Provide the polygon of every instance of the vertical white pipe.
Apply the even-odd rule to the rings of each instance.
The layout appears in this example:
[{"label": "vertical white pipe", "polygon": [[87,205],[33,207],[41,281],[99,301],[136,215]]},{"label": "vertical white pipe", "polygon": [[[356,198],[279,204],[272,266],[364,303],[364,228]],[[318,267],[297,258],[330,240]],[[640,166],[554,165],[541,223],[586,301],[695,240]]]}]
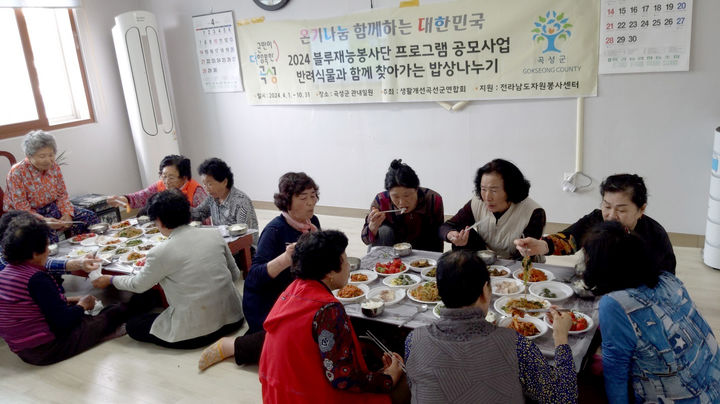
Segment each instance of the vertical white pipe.
[{"label": "vertical white pipe", "polygon": [[575,168],[575,172],[581,172],[583,168],[583,149],[584,127],[584,97],[577,97],[577,107],[576,130],[576,151]]}]

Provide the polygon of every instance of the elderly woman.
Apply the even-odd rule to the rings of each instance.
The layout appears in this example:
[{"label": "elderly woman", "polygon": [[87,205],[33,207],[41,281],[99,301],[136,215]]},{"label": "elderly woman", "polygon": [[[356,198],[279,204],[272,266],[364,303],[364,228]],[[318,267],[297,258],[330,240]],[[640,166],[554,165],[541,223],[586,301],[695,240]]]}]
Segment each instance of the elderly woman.
[{"label": "elderly woman", "polygon": [[580,248],[585,235],[592,227],[605,221],[616,221],[620,223],[629,231],[633,231],[647,242],[652,252],[657,268],[675,274],[676,259],[668,236],[664,228],[656,221],[644,214],[647,204],[647,189],[641,176],[633,174],[617,174],[608,177],[601,183],[600,192],[602,198],[601,209],[596,209],[563,231],[540,238],[526,233],[527,238],[514,240],[518,250],[534,255],[540,254],[561,255],[575,254]]},{"label": "elderly woman", "polygon": [[454,216],[443,224],[440,229],[440,237],[453,244],[453,249],[467,249],[474,250],[491,249],[503,258],[519,259],[520,255],[512,241],[523,234],[532,237],[541,237],[546,220],[545,211],[535,201],[528,197],[530,185],[521,172],[513,163],[502,159],[495,159],[478,169],[475,179],[475,196]]},{"label": "elderly woman", "polygon": [[[204,161],[199,167],[200,180],[210,197],[205,199],[200,205],[191,209],[193,220],[200,220],[210,218],[213,225],[229,225],[237,223],[245,223],[250,229],[258,229],[258,223],[255,211],[250,198],[243,192],[234,186],[234,177],[232,172],[225,162],[217,158],[211,158]],[[253,237],[253,248],[257,247],[257,233]]]},{"label": "elderly woman", "polygon": [[438,229],[444,220],[444,214],[442,198],[438,193],[430,189],[419,186],[419,178],[411,167],[398,159],[392,161],[385,178],[385,191],[377,194],[371,205],[370,213],[366,217],[361,236],[364,243],[371,246],[390,246],[400,242],[408,242],[416,249],[443,252],[443,242],[438,236]]},{"label": "elderly woman", "polygon": [[265,403],[316,403],[321,402],[344,403],[390,403],[389,393],[402,375],[402,358],[397,354],[383,356],[384,368],[378,372],[369,371],[364,361],[359,341],[343,305],[333,295],[331,290],[341,288],[347,284],[349,273],[349,266],[345,252],[348,242],[346,236],[338,231],[324,231],[302,235],[294,250],[292,271],[297,278],[282,294],[275,304],[265,322],[266,336],[259,367],[259,374]]},{"label": "elderly woman", "polygon": [[435,324],[415,329],[406,338],[406,367],[413,403],[523,403],[525,394],[538,403],[577,403],[577,381],[571,350],[568,344],[568,332],[572,323],[570,315],[553,311],[553,337],[555,348],[554,366],[549,365],[540,350],[531,341],[509,328],[500,328],[484,320],[492,297],[489,274],[483,261],[475,254],[466,250],[456,250],[443,255],[438,262],[437,271],[438,290],[446,309],[440,309],[441,318]]},{"label": "elderly woman", "polygon": [[[27,158],[12,166],[7,176],[6,192],[4,198],[4,211],[21,210],[28,211],[45,220],[52,229],[62,231],[70,229],[73,235],[87,232],[87,226],[100,222],[98,218],[92,211],[73,206],[69,199],[64,180],[60,167],[56,161],[57,146],[54,137],[49,133],[42,131],[32,131],[23,138],[22,147]],[[58,238],[57,234],[53,232],[49,235],[51,242],[57,242]]]},{"label": "elderly woman", "polygon": [[587,259],[584,281],[598,295],[603,295],[599,303],[599,320],[602,331],[602,359],[607,397],[610,403],[630,403],[628,386],[632,386],[635,402],[669,403],[673,402],[712,403],[720,402],[720,354],[717,341],[708,323],[698,311],[682,282],[672,274],[657,265],[650,255],[649,244],[635,233],[628,233],[625,225],[612,221],[599,224],[590,231],[584,244]]},{"label": "elderly woman", "polygon": [[268,314],[280,295],[294,279],[289,270],[292,263],[292,255],[295,243],[302,234],[317,231],[320,227],[319,219],[314,215],[314,209],[318,199],[318,187],[311,177],[302,172],[288,172],[279,179],[279,192],[274,195],[274,203],[281,213],[267,224],[264,228],[258,242],[258,248],[244,284],[243,303],[245,317],[250,328],[244,336],[236,338],[224,338],[204,351],[199,362],[199,368],[204,369],[226,358],[233,356],[237,364],[255,363],[259,360],[265,334],[263,324]]},{"label": "elderly woman", "polygon": [[[99,268],[100,259],[95,258],[91,255],[81,258],[70,259],[60,258],[47,258],[45,265],[46,272],[51,275],[61,287],[63,280],[62,275],[73,273],[81,275],[91,272]],[[27,221],[36,217],[28,212],[15,210],[4,213],[0,220],[0,239],[2,238],[11,222],[17,218],[23,218]],[[2,248],[0,248],[0,271],[9,265],[2,254]]]},{"label": "elderly woman", "polygon": [[126,320],[126,310],[123,306],[115,305],[107,307],[96,316],[85,315],[85,311],[94,309],[96,299],[92,296],[66,298],[53,278],[46,272],[45,267],[49,252],[47,235],[50,230],[45,223],[33,217],[17,217],[10,222],[2,240],[3,255],[9,264],[0,272],[0,335],[7,343],[11,350],[25,362],[36,365],[46,365],[58,362],[78,354],[94,346],[112,334]]},{"label": "elderly woman", "polygon": [[189,159],[180,155],[168,155],[163,158],[160,164],[159,169],[160,180],[141,191],[122,196],[115,195],[108,197],[107,202],[112,206],[122,206],[134,209],[144,207],[152,196],[159,192],[167,190],[176,189],[180,190],[185,196],[192,207],[197,207],[206,199],[207,193],[199,183],[191,178],[191,163]]},{"label": "elderly woman", "polygon": [[[189,227],[190,217],[190,207],[186,198],[177,190],[159,192],[149,200],[148,214],[160,231],[168,240],[148,252],[144,269],[132,275],[120,276],[102,276],[93,281],[94,287],[105,288],[111,284],[120,290],[143,293],[159,283],[167,299],[168,307],[160,313],[131,314],[126,326],[127,332],[130,337],[139,341],[153,343],[164,347],[180,349],[192,349],[207,345],[218,338],[238,330],[243,324],[241,297],[233,282],[241,276],[226,242],[215,229]],[[137,304],[131,299],[130,305],[134,311]]]}]

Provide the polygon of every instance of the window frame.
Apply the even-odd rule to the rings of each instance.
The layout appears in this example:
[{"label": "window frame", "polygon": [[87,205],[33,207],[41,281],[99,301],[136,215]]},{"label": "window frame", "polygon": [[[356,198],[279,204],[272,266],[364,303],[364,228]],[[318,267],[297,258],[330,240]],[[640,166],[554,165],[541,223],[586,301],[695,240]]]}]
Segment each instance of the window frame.
[{"label": "window frame", "polygon": [[21,8],[15,8],[14,11],[17,23],[18,30],[24,53],[26,65],[35,101],[38,119],[5,125],[0,125],[0,139],[5,139],[20,136],[32,130],[52,130],[83,125],[96,122],[94,108],[92,101],[87,74],[80,44],[75,15],[72,8],[67,9],[73,36],[78,63],[85,90],[85,98],[88,106],[89,118],[54,125],[50,125],[46,113],[39,84],[39,79],[33,62],[34,56],[24,15]]}]

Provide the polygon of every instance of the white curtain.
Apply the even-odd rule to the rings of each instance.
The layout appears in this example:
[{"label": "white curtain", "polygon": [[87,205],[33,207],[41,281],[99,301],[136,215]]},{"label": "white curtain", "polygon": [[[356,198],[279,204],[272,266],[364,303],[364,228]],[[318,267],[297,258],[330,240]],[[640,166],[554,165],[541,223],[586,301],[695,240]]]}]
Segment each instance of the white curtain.
[{"label": "white curtain", "polygon": [[82,6],[82,0],[0,0],[0,8],[28,8],[32,7],[47,8],[78,8]]}]

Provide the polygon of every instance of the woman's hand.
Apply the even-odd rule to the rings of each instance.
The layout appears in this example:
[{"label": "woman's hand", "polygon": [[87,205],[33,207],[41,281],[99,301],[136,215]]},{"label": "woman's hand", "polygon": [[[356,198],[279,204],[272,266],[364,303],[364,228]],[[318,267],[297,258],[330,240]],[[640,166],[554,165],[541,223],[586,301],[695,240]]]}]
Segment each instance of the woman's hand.
[{"label": "woman's hand", "polygon": [[104,289],[108,287],[111,283],[112,277],[107,275],[103,275],[92,281],[93,287],[100,289]]},{"label": "woman's hand", "polygon": [[129,204],[128,199],[124,196],[113,195],[108,197],[107,200],[108,205],[115,207],[124,207],[129,206]]},{"label": "woman's hand", "polygon": [[91,310],[93,309],[95,305],[96,299],[94,296],[90,295],[86,295],[81,298],[77,303],[77,305],[83,307],[84,310]]},{"label": "woman's hand", "polygon": [[402,368],[403,361],[402,357],[398,354],[393,352],[392,355],[388,353],[384,354],[382,359],[384,364],[383,373],[391,376],[394,385],[396,385],[402,376],[403,371]]},{"label": "woman's hand", "polygon": [[61,220],[57,219],[50,217],[49,217],[42,218],[50,228],[54,230],[61,230],[65,227],[64,226],[60,221]]},{"label": "woman's hand", "polygon": [[517,250],[524,256],[545,255],[549,253],[549,248],[547,242],[543,240],[539,239],[535,239],[530,237],[525,238],[513,240]]},{"label": "woman's hand", "polygon": [[386,214],[380,212],[377,208],[373,207],[368,215],[368,227],[370,231],[373,235],[377,235],[378,230],[386,218]]},{"label": "woman's hand", "polygon": [[568,343],[568,333],[572,325],[572,318],[570,312],[558,312],[552,307],[550,313],[553,318],[553,338],[556,346],[562,345]]},{"label": "woman's hand", "polygon": [[295,246],[296,243],[290,243],[286,245],[286,250],[281,254],[274,259],[268,262],[267,267],[268,274],[271,278],[275,278],[281,273],[292,265],[292,256],[294,252]]},{"label": "woman's hand", "polygon": [[62,227],[60,230],[64,230],[69,229],[72,225],[73,217],[68,214],[63,214],[59,220],[60,222],[64,222],[65,223],[61,223]]},{"label": "woman's hand", "polygon": [[66,267],[67,271],[83,271],[89,273],[93,271],[98,269],[102,260],[93,256],[93,254],[87,254],[85,257],[81,258],[72,259],[67,262]]},{"label": "woman's hand", "polygon": [[462,247],[467,245],[469,239],[469,235],[471,230],[468,226],[466,228],[460,231],[461,232],[455,231],[451,231],[447,233],[447,238],[450,242],[456,246]]}]

